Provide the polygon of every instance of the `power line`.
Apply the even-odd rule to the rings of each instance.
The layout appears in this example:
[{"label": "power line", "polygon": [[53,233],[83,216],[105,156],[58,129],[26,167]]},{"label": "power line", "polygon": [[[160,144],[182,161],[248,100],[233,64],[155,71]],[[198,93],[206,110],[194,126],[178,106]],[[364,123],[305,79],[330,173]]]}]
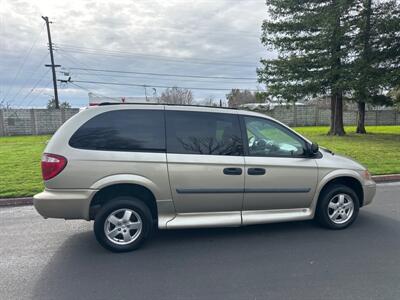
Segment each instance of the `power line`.
[{"label": "power line", "polygon": [[[29,76],[20,87],[19,89],[10,100],[10,104],[14,102],[15,101],[17,96],[21,93],[22,90],[26,88],[27,85],[31,78]],[[41,59],[39,63],[38,63],[34,69],[34,70],[31,74],[32,77],[40,68],[44,62],[48,54],[46,53]]]},{"label": "power line", "polygon": [[[82,65],[87,66],[85,67],[91,68],[88,65],[83,62],[79,62],[76,58],[71,55],[64,53],[56,52],[58,53],[63,57],[73,64]],[[87,73],[88,75],[92,75],[88,72]]]},{"label": "power line", "polygon": [[65,52],[73,53],[86,54],[100,56],[112,57],[119,58],[125,58],[130,57],[139,58],[143,60],[152,60],[165,62],[170,63],[194,64],[199,65],[225,66],[237,67],[244,68],[242,67],[251,68],[256,68],[257,64],[248,63],[232,62],[228,62],[217,60],[196,59],[192,58],[181,58],[177,57],[141,54],[127,53],[101,52],[93,50],[68,49],[62,48],[58,48],[57,50]]},{"label": "power line", "polygon": [[[225,80],[246,80],[257,81],[257,78],[243,77],[215,76],[190,75],[186,74],[173,74],[161,73],[139,72],[118,70],[98,69],[93,68],[89,66],[83,62],[78,62],[77,59],[66,53],[57,52],[62,56],[74,65],[84,65],[88,68],[74,67],[66,67],[66,68],[70,74],[72,70],[80,70],[85,73],[72,72],[72,76],[76,75],[91,76],[97,77],[98,81],[103,79],[98,77],[108,77],[115,78],[113,77],[126,78],[133,78],[141,80],[149,79],[156,80],[166,80],[160,77],[156,78],[153,76],[162,76],[170,78],[178,77],[180,81],[206,83],[215,83],[215,80],[224,80],[224,84],[237,84],[237,82],[230,82]],[[186,77],[196,79],[212,79],[212,81],[202,80],[198,80],[200,81],[181,79]],[[129,76],[129,74],[137,75],[150,76],[149,78],[139,78],[136,76]],[[128,76],[122,75],[120,73],[128,74]],[[58,72],[63,73],[63,70]],[[173,82],[172,85],[176,85]]]},{"label": "power line", "polygon": [[[240,77],[218,76],[213,76],[193,75],[177,74],[163,73],[141,72],[132,71],[112,70],[106,69],[84,68],[72,67],[68,69],[75,70],[80,70],[97,72],[114,73],[132,74],[143,75],[155,76],[172,77],[193,78],[214,79],[218,79],[239,80],[250,80],[254,81],[258,79],[257,78],[245,77]],[[96,74],[99,75],[101,74]]]},{"label": "power line", "polygon": [[33,103],[35,102],[38,97],[44,93],[45,89],[49,87],[52,82],[53,81],[49,81],[40,92],[29,101],[26,106],[28,107]]},{"label": "power line", "polygon": [[[71,55],[64,53],[57,52],[59,53],[59,54],[73,64],[83,65],[89,68],[91,67],[87,65],[87,64],[83,62],[79,62],[76,58]],[[74,83],[70,81],[67,82],[81,89],[87,91],[85,92],[91,93],[94,95],[95,95],[111,99],[113,99],[113,98],[97,93],[95,93],[92,91],[86,88]],[[89,72],[86,72],[86,74],[90,76],[93,75]],[[105,88],[109,88],[103,85],[101,86],[104,86]]]},{"label": "power line", "polygon": [[[185,35],[201,34],[203,33],[207,35],[207,37],[213,36],[214,37],[223,37],[230,36],[228,40],[237,39],[243,39],[243,37],[254,39],[260,39],[259,35],[254,34],[254,32],[240,30],[230,31],[216,30],[213,28],[185,28],[181,29],[169,27],[142,26],[135,24],[134,28],[152,29],[159,31],[164,31],[168,33],[172,33],[176,34]],[[197,38],[200,35],[196,35]]]},{"label": "power line", "polygon": [[[92,81],[74,80],[72,81],[67,81],[70,83],[77,83],[75,82],[81,83],[96,84],[107,85],[128,86],[143,87],[143,88],[147,87],[164,88],[178,88],[194,90],[199,90],[220,91],[230,91],[231,89],[222,88],[196,87],[187,87],[175,86],[155,85],[141,84],[125,83],[105,82]],[[254,90],[248,89],[246,90],[253,91],[257,91],[259,90]]]},{"label": "power line", "polygon": [[61,48],[57,48],[58,51],[77,53],[93,55],[107,56],[112,57],[139,57],[147,59],[163,61],[170,62],[191,64],[218,65],[223,65],[235,67],[248,67],[255,68],[258,66],[250,62],[242,62],[219,60],[214,60],[202,58],[185,58],[173,56],[151,55],[152,54],[135,53],[123,51],[109,50],[104,50],[94,49],[79,47],[63,47]]},{"label": "power line", "polygon": [[[193,34],[200,34],[204,33],[208,36],[223,37],[230,36],[228,40],[235,39],[241,39],[245,37],[253,39],[259,39],[261,34],[255,34],[255,31],[247,31],[238,29],[228,30],[220,30],[213,28],[202,26],[204,27],[199,27],[197,23],[195,28],[182,27],[180,28],[174,27],[158,26],[154,26],[144,25],[139,25],[135,23],[131,30],[137,31],[140,29],[153,30],[160,31],[164,31],[168,33],[175,33],[183,35],[189,35],[193,36]],[[91,24],[87,24],[88,26],[93,25]],[[152,33],[152,30],[147,32]]]},{"label": "power line", "polygon": [[50,70],[49,68],[36,82],[33,86],[31,90],[25,95],[20,103],[20,105],[21,107],[23,103],[28,96],[32,94],[32,93],[36,88],[42,81],[49,72]]},{"label": "power line", "polygon": [[3,98],[3,100],[7,99],[8,96],[11,90],[13,89],[14,85],[14,84],[20,73],[25,64],[33,49],[43,33],[44,25],[43,26],[40,31],[36,38],[27,52],[24,57],[19,66],[11,83],[10,87],[7,91],[7,92]]},{"label": "power line", "polygon": [[[151,57],[171,59],[182,59],[196,61],[220,62],[225,63],[233,63],[241,65],[252,64],[252,62],[232,61],[231,58],[226,58],[229,60],[212,59],[206,58],[202,58],[194,57],[184,58],[177,56],[171,56],[152,54],[134,52],[122,50],[114,50],[94,48],[78,46],[69,44],[61,43],[57,43],[56,46],[61,50],[70,49],[76,49],[84,51],[102,52],[106,53],[117,54],[124,54],[140,56]],[[58,47],[60,44],[62,48]]]},{"label": "power line", "polygon": [[81,89],[87,91],[85,92],[91,93],[96,96],[98,96],[106,98],[113,100],[115,99],[111,97],[110,97],[97,93],[94,92],[86,88],[75,83],[71,81],[69,81],[69,83]]},{"label": "power line", "polygon": [[[86,76],[93,77],[99,79],[99,77],[118,78],[129,78],[139,80],[143,80],[162,81],[165,83],[169,82],[173,82],[174,78],[168,77],[167,78],[154,76],[149,77],[145,77],[133,74],[131,75],[120,75],[115,73],[111,74],[95,73],[67,71],[58,71],[59,73],[64,74],[67,72],[71,75],[70,76],[76,79],[81,78],[81,77],[86,78]],[[218,82],[220,84],[228,84],[235,85],[239,82],[235,81],[228,81],[225,79],[218,79],[218,81],[215,79],[209,79],[183,78],[179,78],[179,82],[203,83],[214,83]],[[143,76],[148,76],[147,74]],[[77,75],[77,78],[74,76]],[[256,79],[253,80],[256,82]]]}]

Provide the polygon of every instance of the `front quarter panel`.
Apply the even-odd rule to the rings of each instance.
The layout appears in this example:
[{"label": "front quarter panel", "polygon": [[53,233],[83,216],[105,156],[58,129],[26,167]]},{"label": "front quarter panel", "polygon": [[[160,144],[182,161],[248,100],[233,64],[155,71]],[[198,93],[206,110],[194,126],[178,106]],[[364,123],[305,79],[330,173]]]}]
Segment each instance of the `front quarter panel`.
[{"label": "front quarter panel", "polygon": [[319,177],[317,189],[311,207],[314,217],[317,204],[320,194],[322,190],[328,183],[337,178],[344,177],[350,177],[355,179],[359,181],[363,188],[364,190],[364,180],[360,174],[360,173],[354,170],[346,169],[338,169],[334,170],[328,169],[320,169],[318,178]]}]

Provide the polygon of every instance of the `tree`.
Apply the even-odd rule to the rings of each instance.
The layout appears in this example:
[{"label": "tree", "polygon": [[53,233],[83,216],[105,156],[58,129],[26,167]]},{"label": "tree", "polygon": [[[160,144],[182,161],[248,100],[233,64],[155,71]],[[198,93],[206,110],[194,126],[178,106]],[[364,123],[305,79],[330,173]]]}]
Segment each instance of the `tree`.
[{"label": "tree", "polygon": [[[56,107],[56,103],[54,98],[53,98],[49,100],[47,104],[47,109],[55,109]],[[61,102],[59,106],[60,106],[60,109],[66,109],[71,108],[71,106],[69,102],[65,101],[63,102]]]},{"label": "tree", "polygon": [[250,91],[245,89],[244,90],[236,89],[232,89],[226,96],[226,97],[228,101],[228,106],[231,107],[237,107],[243,104],[257,102],[256,93]]},{"label": "tree", "polygon": [[380,1],[364,0],[360,0],[359,7],[359,13],[355,15],[357,33],[354,36],[354,47],[356,58],[354,62],[352,86],[354,90],[354,98],[358,103],[357,133],[365,134],[365,111],[366,103],[379,104],[390,104],[391,98],[384,93],[393,86],[400,77],[400,43],[399,39],[400,33],[400,6],[393,0],[384,2]]},{"label": "tree", "polygon": [[400,110],[400,85],[394,88],[389,92],[389,96],[391,97],[393,106],[398,110]]},{"label": "tree", "polygon": [[211,106],[215,107],[219,105],[217,104],[215,99],[212,95],[208,95],[210,96],[205,97],[201,103],[206,106]]},{"label": "tree", "polygon": [[193,95],[191,91],[192,90],[184,89],[185,88],[171,87],[173,88],[168,88],[164,91],[161,94],[160,98],[160,102],[164,103],[173,104],[191,105],[193,102]]},{"label": "tree", "polygon": [[262,42],[267,48],[275,50],[279,53],[277,58],[260,60],[263,66],[257,70],[259,82],[267,84],[267,93],[272,97],[281,100],[293,102],[311,96],[331,95],[331,123],[329,134],[336,135],[345,135],[343,124],[343,95],[348,89],[349,69],[348,54],[351,50],[350,40],[347,34],[352,26],[351,10],[356,0],[323,0],[319,1],[313,0],[308,1],[286,0],[266,0],[269,11],[268,19],[264,20],[262,27]]}]

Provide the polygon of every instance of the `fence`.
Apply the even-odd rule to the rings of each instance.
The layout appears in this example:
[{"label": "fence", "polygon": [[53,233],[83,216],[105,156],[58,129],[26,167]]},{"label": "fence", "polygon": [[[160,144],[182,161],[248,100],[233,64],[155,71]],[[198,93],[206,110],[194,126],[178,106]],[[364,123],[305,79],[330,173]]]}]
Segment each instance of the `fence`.
[{"label": "fence", "polygon": [[[5,109],[0,111],[0,136],[27,135],[52,134],[68,119],[78,112],[80,109],[63,109],[59,110],[37,109]],[[315,106],[293,106],[287,107],[281,106],[269,111],[260,111],[281,121],[291,126],[305,126],[330,125],[330,110],[319,108]],[[400,125],[400,112],[393,110],[374,110],[370,111],[366,111],[366,125]],[[344,125],[355,125],[357,121],[357,111],[344,111]]]},{"label": "fence", "polygon": [[0,136],[29,135],[52,134],[68,119],[78,112],[80,109],[63,109],[59,110],[37,109],[5,109],[0,111]]},{"label": "fence", "polygon": [[[259,111],[276,119],[290,126],[322,126],[330,124],[330,117],[331,113],[330,109],[324,109],[309,105],[303,106],[284,106],[276,107],[269,111]],[[365,123],[367,125],[400,125],[400,112],[393,110],[366,110]],[[343,111],[343,119],[344,125],[356,125],[357,121],[357,111],[353,110]]]}]

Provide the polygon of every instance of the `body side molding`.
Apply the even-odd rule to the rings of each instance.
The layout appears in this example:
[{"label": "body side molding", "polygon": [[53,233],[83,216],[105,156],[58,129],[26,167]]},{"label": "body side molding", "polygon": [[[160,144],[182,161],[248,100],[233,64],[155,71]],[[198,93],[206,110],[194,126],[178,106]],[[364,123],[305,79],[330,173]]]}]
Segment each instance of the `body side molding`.
[{"label": "body side molding", "polygon": [[311,188],[247,188],[243,189],[239,188],[209,188],[211,189],[205,188],[179,188],[175,191],[180,194],[202,194],[217,193],[215,194],[222,193],[306,193],[310,192]]}]

